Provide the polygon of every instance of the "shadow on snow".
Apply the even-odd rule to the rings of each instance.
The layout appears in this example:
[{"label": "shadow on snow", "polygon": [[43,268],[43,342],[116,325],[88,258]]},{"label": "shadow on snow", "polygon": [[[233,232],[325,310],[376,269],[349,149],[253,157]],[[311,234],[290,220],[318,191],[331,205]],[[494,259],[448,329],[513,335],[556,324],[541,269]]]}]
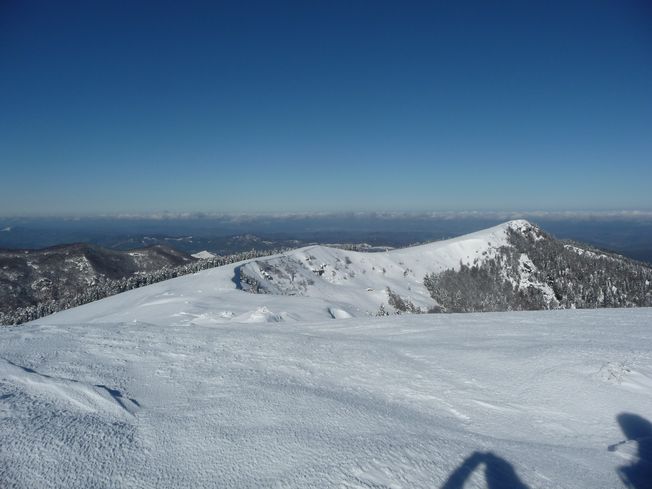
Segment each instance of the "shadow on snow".
[{"label": "shadow on snow", "polygon": [[[615,451],[618,446],[631,442],[637,442],[637,451],[635,459],[630,464],[619,467],[617,473],[626,487],[630,489],[652,489],[652,423],[646,419],[638,415],[630,413],[620,413],[616,419],[626,439],[608,447],[608,451]],[[521,481],[512,465],[504,459],[490,452],[474,452],[462,462],[460,466],[451,473],[441,489],[463,489],[467,481],[480,466],[484,466],[484,473],[487,489],[528,489],[527,485]]]},{"label": "shadow on snow", "polygon": [[620,443],[607,447],[611,451],[615,451],[617,446],[631,441],[636,441],[638,445],[637,460],[628,465],[622,466],[617,469],[618,474],[625,485],[631,489],[652,489],[652,423],[646,419],[638,415],[630,413],[622,413],[617,416],[617,420],[626,439]]},{"label": "shadow on snow", "polygon": [[504,459],[490,452],[474,452],[451,474],[441,489],[462,489],[470,476],[480,465],[484,465],[485,469],[485,478],[488,489],[528,489],[528,487],[520,480],[511,464]]}]

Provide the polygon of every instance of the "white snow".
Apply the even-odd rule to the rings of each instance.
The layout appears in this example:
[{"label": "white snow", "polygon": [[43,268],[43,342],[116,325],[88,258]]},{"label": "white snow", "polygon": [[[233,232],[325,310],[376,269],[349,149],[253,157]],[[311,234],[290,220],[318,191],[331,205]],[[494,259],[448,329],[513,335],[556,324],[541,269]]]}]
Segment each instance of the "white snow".
[{"label": "white snow", "polygon": [[[626,411],[648,417],[652,411],[652,309],[615,310],[408,316],[304,322],[257,323],[252,315],[227,324],[190,325],[176,318],[152,318],[153,322],[56,324],[56,316],[37,324],[6,329],[0,338],[0,476],[6,487],[345,487],[438,488],[475,451],[488,466],[507,460],[521,481],[532,488],[621,488],[617,468],[636,461],[636,441],[626,441],[615,418]],[[485,487],[480,467],[465,487]]]},{"label": "white snow", "polygon": [[604,254],[598,254],[592,251],[583,249],[578,247],[571,244],[565,244],[564,247],[576,253],[581,256],[581,255],[585,255],[589,257],[603,259],[613,259]]},{"label": "white snow", "polygon": [[518,285],[519,289],[526,289],[529,287],[535,287],[542,291],[545,300],[548,304],[552,303],[555,299],[554,291],[550,285],[546,283],[541,283],[535,280],[532,275],[537,268],[530,258],[525,254],[521,254],[519,257],[519,269],[520,283]]},{"label": "white snow", "polygon": [[623,417],[652,419],[652,309],[587,310],[367,317],[365,308],[386,294],[382,285],[374,290],[359,275],[397,282],[413,273],[412,289],[419,287],[417,276],[432,267],[455,266],[462,255],[470,260],[502,243],[505,226],[464,238],[412,249],[364,255],[315,246],[268,259],[304,261],[309,273],[325,264],[325,272],[306,295],[253,294],[235,289],[235,264],[155,284],[0,331],[0,487],[5,488],[248,488],[490,488],[609,489],[623,487],[619,474],[652,474],[640,457],[650,457],[649,440],[620,431]]},{"label": "white snow", "polygon": [[217,255],[206,250],[202,251],[198,252],[191,255],[195,258],[200,259],[207,259],[212,258],[216,256]]},{"label": "white snow", "polygon": [[526,221],[519,220],[509,222],[492,228],[452,239],[408,248],[376,253],[355,252],[321,246],[311,246],[292,251],[279,256],[260,259],[243,265],[242,270],[273,294],[297,295],[319,298],[326,298],[341,305],[345,305],[342,309],[352,316],[374,315],[382,304],[388,309],[387,287],[403,298],[407,299],[424,311],[431,309],[435,304],[422,281],[428,273],[436,273],[449,269],[459,269],[460,264],[473,265],[495,255],[500,247],[508,245],[507,229],[522,230],[532,226]]}]

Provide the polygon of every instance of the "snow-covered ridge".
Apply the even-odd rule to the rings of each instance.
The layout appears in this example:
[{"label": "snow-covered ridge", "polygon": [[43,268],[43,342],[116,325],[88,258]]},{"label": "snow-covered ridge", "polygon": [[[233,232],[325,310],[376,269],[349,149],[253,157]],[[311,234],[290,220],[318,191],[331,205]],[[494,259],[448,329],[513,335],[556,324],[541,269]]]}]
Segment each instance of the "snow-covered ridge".
[{"label": "snow-covered ridge", "polygon": [[[553,244],[564,251],[563,245],[546,236],[540,229],[524,220],[516,220],[460,237],[387,252],[366,253],[321,246],[310,246],[268,257],[240,262],[163,282],[105,299],[93,304],[58,313],[52,317],[56,321],[91,322],[142,321],[151,322],[153,317],[163,320],[171,317],[183,324],[221,324],[231,322],[252,322],[307,321],[349,317],[367,317],[382,313],[413,312],[426,312],[440,306],[424,283],[425,276],[488,262],[499,270],[498,278],[511,284],[512,289],[529,297],[536,295],[539,301],[534,308],[556,308],[560,304],[546,274],[540,273],[530,256],[515,249],[510,239],[519,235],[533,249],[549,247]],[[642,276],[632,274],[628,283],[640,290],[650,290],[649,281],[638,284]],[[614,284],[607,280],[609,290],[598,292],[597,297],[607,299]],[[576,290],[586,289],[587,284],[579,283],[560,284]],[[565,307],[575,307],[574,302],[566,301]],[[601,260],[594,266],[601,267],[605,263]],[[565,268],[560,274],[566,280]]]},{"label": "snow-covered ridge", "polygon": [[[423,284],[425,274],[459,267],[460,263],[471,264],[495,255],[500,247],[508,245],[507,234],[509,229],[535,228],[525,221],[511,221],[495,227],[447,240],[401,249],[372,253],[357,252],[322,246],[309,246],[281,254],[212,269],[134,290],[53,315],[54,321],[151,321],[152,315],[162,318],[173,317],[187,324],[216,324],[235,321],[240,322],[258,321],[262,318],[287,321],[326,319],[337,317],[364,317],[376,314],[382,304],[389,310],[387,287],[425,311],[435,304]],[[267,287],[267,294],[252,294],[237,288],[248,289],[247,283],[240,280],[242,275],[255,278]]]},{"label": "snow-covered ridge", "polygon": [[580,255],[585,255],[593,258],[600,259],[610,259],[610,257],[603,253],[597,253],[593,251],[587,249],[581,248],[572,244],[564,244],[565,248],[570,250]]},{"label": "snow-covered ridge", "polygon": [[[355,316],[375,313],[382,306],[393,310],[388,304],[388,286],[392,292],[409,301],[424,312],[436,306],[423,282],[427,274],[459,269],[462,264],[469,266],[480,264],[488,258],[493,258],[504,246],[510,246],[507,233],[511,230],[524,234],[532,233],[536,236],[539,229],[524,220],[515,220],[487,229],[455,238],[382,253],[367,253],[344,250],[317,245],[303,248],[279,256],[260,259],[239,267],[240,285],[246,290],[260,293],[328,298],[341,304],[349,301],[348,312]],[[523,278],[523,286],[538,285]]]}]

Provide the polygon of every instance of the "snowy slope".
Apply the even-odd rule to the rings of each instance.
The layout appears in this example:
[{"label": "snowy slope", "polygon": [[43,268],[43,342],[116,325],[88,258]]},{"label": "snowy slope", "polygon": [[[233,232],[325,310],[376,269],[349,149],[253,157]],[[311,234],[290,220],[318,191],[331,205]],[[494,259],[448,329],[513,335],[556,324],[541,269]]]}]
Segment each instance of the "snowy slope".
[{"label": "snowy slope", "polygon": [[266,294],[314,297],[336,302],[344,313],[353,316],[372,315],[384,312],[424,312],[435,310],[458,312],[497,310],[652,306],[652,268],[617,255],[604,253],[559,241],[526,221],[518,220],[457,238],[408,248],[378,253],[362,253],[320,246],[307,247],[278,256],[259,259],[242,265],[235,270],[238,284],[243,290]]},{"label": "snowy slope", "polygon": [[[250,262],[240,268],[241,281],[244,288],[272,294],[298,295],[332,299],[340,304],[349,303],[346,312],[354,316],[376,314],[381,304],[389,310],[387,288],[401,297],[408,300],[424,312],[436,305],[422,282],[427,274],[441,272],[448,269],[459,269],[460,264],[471,265],[495,256],[503,246],[509,246],[507,233],[510,228],[525,233],[532,232],[536,229],[526,221],[515,220],[491,228],[456,238],[382,253],[369,253],[349,251],[321,246],[313,246],[293,251],[277,257],[266,258]],[[546,284],[533,284],[552,294]]]},{"label": "snowy slope", "polygon": [[637,462],[647,440],[628,440],[619,427],[618,417],[645,427],[637,416],[652,419],[652,309],[622,309],[618,310],[403,316],[305,323],[189,325],[178,318],[162,318],[153,313],[151,322],[56,324],[56,315],[41,324],[24,325],[3,331],[0,340],[0,482],[1,488],[226,487],[450,488],[455,487],[485,487],[485,469],[492,489],[511,487],[548,488],[621,488],[618,469],[632,465],[634,474],[644,474],[650,467]]}]

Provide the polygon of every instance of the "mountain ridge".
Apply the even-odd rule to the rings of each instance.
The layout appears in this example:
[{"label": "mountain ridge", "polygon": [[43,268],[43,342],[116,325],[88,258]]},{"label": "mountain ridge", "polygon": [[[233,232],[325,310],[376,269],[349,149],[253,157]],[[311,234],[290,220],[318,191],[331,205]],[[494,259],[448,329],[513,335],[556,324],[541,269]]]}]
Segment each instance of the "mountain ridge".
[{"label": "mountain ridge", "polygon": [[[405,313],[444,312],[460,312],[587,307],[617,307],[652,304],[650,286],[644,280],[652,281],[652,268],[615,255],[613,260],[604,261],[585,252],[594,248],[584,247],[586,258],[564,248],[564,242],[552,239],[539,228],[524,221],[514,221],[468,235],[411,248],[371,253],[357,252],[315,245],[260,258],[252,258],[125,292],[118,297],[108,297],[96,303],[57,313],[51,320],[90,322],[149,321],[153,315],[157,318],[174,317],[185,324],[220,324],[230,322],[261,322],[306,321]],[[620,282],[639,285],[635,297],[625,291],[609,292],[606,287],[619,286]],[[603,291],[602,303],[577,293],[590,290],[588,283]],[[563,258],[561,263],[535,265],[529,257],[528,252],[537,260],[550,256]],[[526,248],[522,254],[510,240],[510,232],[524,240],[519,246],[533,246],[538,255]],[[564,260],[570,260],[572,273],[566,271]],[[576,261],[582,266],[574,270]],[[439,281],[432,281],[433,274]]]},{"label": "mountain ridge", "polygon": [[[490,228],[451,239],[371,255],[317,245],[294,250],[281,257],[270,257],[250,262],[239,269],[241,288],[250,292],[282,295],[335,296],[341,299],[342,289],[354,296],[356,304],[363,304],[367,312],[429,312],[436,311],[465,312],[495,310],[652,305],[652,291],[649,286],[652,276],[652,268],[618,255],[601,253],[577,243],[572,245],[554,239],[540,228],[524,220],[514,220]],[[464,298],[472,288],[479,293],[494,292],[495,297],[483,300],[484,307],[466,304],[473,298]],[[601,262],[604,256],[612,261],[609,268],[613,276],[598,278],[606,264]],[[434,283],[437,276],[451,277],[466,275],[463,280]],[[595,287],[595,298],[569,291]],[[511,302],[503,302],[494,306],[490,302],[500,301],[498,296],[505,293],[514,295]],[[646,284],[634,296],[630,284],[636,281]],[[480,291],[475,283],[484,272],[485,291]],[[627,283],[627,291],[612,299],[617,290],[609,292],[609,286],[624,290]],[[560,259],[557,263],[549,263],[553,248]],[[449,295],[457,295],[456,304],[452,304]],[[560,276],[565,274],[571,278],[564,281]]]},{"label": "mountain ridge", "polygon": [[160,245],[125,251],[109,249],[94,244],[84,243],[72,243],[53,246],[37,250],[26,249],[10,250],[0,250],[0,313],[7,313],[16,308],[34,306],[53,300],[63,300],[74,297],[87,287],[106,279],[116,280],[169,267],[175,267],[193,262],[195,258],[168,246]]}]

